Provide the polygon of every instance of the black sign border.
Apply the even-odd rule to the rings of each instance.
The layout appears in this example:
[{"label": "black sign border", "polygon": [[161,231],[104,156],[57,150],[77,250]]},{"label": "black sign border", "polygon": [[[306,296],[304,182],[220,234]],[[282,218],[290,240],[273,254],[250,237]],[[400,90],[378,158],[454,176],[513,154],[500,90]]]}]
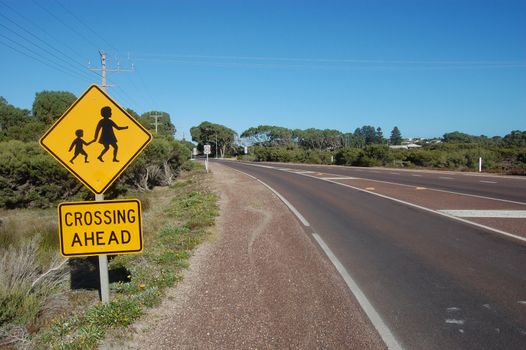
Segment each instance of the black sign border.
[{"label": "black sign border", "polygon": [[[121,200],[93,201],[73,202],[66,202],[58,204],[58,221],[59,235],[61,255],[68,258],[73,257],[95,256],[108,255],[130,254],[137,253],[142,253],[144,246],[143,238],[142,217],[142,208],[140,200],[136,199],[123,199]],[[138,212],[140,235],[140,250],[126,250],[112,251],[107,253],[91,252],[84,253],[80,254],[64,254],[64,246],[62,224],[61,216],[62,212],[61,211],[62,207],[76,205],[100,205],[120,203],[129,203],[134,201],[138,206]]]},{"label": "black sign border", "polygon": [[[105,92],[97,85],[93,84],[76,100],[39,140],[40,145],[47,151],[80,181],[94,193],[98,195],[103,194],[120,176],[144,149],[152,139],[152,134],[136,120]],[[73,169],[66,162],[61,159],[49,148],[44,143],[45,139],[73,109],[93,88],[97,89],[100,92],[114,104],[123,113],[134,123],[148,135],[148,139],[126,163],[121,168],[115,175],[114,177],[110,179],[105,187],[99,192],[98,192],[89,184]]]}]

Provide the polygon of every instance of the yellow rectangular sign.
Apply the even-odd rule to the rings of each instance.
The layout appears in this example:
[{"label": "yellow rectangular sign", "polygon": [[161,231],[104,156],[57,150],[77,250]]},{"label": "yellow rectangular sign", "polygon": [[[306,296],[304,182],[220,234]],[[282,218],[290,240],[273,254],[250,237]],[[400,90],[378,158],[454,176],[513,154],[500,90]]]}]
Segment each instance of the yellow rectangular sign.
[{"label": "yellow rectangular sign", "polygon": [[62,255],[66,257],[112,254],[127,254],[140,253],[143,249],[142,220],[141,205],[138,199],[122,200],[60,203],[58,207],[59,229],[59,235]]}]

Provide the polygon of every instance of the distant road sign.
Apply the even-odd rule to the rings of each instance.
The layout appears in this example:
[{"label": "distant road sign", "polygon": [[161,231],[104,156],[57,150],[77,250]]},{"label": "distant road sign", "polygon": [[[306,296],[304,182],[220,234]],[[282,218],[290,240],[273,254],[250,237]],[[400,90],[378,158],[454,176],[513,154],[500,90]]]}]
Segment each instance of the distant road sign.
[{"label": "distant road sign", "polygon": [[93,192],[101,195],[122,173],[149,143],[152,137],[150,133],[127,112],[96,85],[91,85],[75,102],[53,125],[40,140],[40,144],[54,157]]},{"label": "distant road sign", "polygon": [[207,155],[211,154],[211,146],[209,145],[204,145],[204,154]]},{"label": "distant road sign", "polygon": [[66,257],[111,254],[125,254],[140,253],[143,249],[143,240],[141,220],[141,206],[139,200],[127,200],[79,202],[60,203],[58,209],[60,246],[62,255]]}]

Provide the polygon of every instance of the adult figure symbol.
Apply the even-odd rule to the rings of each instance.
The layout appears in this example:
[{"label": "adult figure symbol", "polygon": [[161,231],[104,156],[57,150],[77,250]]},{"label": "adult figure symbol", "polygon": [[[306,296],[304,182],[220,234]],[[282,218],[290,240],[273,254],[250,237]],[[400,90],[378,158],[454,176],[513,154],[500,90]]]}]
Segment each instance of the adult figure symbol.
[{"label": "adult figure symbol", "polygon": [[102,118],[98,123],[95,131],[94,142],[98,138],[100,132],[100,139],[97,141],[105,147],[97,158],[102,162],[104,162],[103,158],[104,154],[108,151],[111,145],[113,149],[113,162],[120,162],[117,158],[118,148],[117,139],[113,129],[122,130],[128,129],[128,126],[118,126],[111,120],[112,112],[111,108],[108,106],[106,106],[101,109],[101,114]]}]

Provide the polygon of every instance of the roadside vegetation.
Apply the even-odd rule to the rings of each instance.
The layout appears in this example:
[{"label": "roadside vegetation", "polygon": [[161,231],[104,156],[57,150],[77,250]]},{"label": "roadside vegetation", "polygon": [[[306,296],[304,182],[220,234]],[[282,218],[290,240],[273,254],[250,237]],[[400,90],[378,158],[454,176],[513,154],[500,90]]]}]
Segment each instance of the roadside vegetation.
[{"label": "roadside vegetation", "polygon": [[441,139],[425,140],[404,140],[399,129],[394,126],[389,138],[384,138],[381,127],[365,126],[356,129],[353,133],[342,133],[336,130],[292,130],[271,126],[261,126],[247,130],[240,135],[252,144],[249,156],[242,156],[243,159],[258,161],[293,162],[319,164],[331,164],[368,167],[375,166],[442,169],[462,171],[474,171],[478,169],[479,157],[482,157],[484,171],[521,175],[526,175],[526,131],[514,131],[502,137],[473,136],[459,132],[445,133]]},{"label": "roadside vegetation", "polygon": [[[170,186],[163,186],[147,192],[132,192],[127,196],[140,199],[143,206],[144,250],[142,254],[116,256],[110,260],[111,300],[110,304],[101,304],[96,290],[98,274],[93,258],[65,259],[59,256],[55,210],[48,209],[20,209],[7,212],[8,217],[2,225],[2,247],[0,251],[2,270],[0,277],[0,345],[12,345],[39,348],[64,349],[95,349],[109,329],[116,333],[133,323],[143,313],[145,308],[157,305],[161,300],[166,288],[174,285],[181,277],[182,270],[187,268],[192,249],[207,237],[218,213],[217,197],[207,186],[207,175],[199,164],[192,163],[190,171],[183,172]],[[90,278],[79,274],[89,274],[96,283],[78,289],[72,288],[73,280],[80,278],[85,282]]]},{"label": "roadside vegetation", "polygon": [[[110,259],[111,304],[99,304],[97,258],[64,259],[59,253],[56,205],[60,202],[78,200],[93,200],[95,196],[38,145],[38,140],[52,124],[77,99],[73,94],[66,92],[44,91],[36,94],[32,110],[24,110],[11,105],[0,97],[0,210],[0,347],[23,348],[94,349],[108,331],[127,327],[144,312],[144,308],[159,304],[165,289],[180,279],[181,270],[188,266],[191,250],[207,236],[217,214],[216,196],[206,185],[206,174],[200,165],[189,160],[193,144],[174,139],[175,128],[168,113],[153,111],[139,115],[132,110],[127,111],[155,135],[151,143],[105,194],[106,199],[121,197],[141,199],[143,211],[144,250],[142,254],[117,256]],[[153,132],[152,113],[157,117],[157,133]]]},{"label": "roadside vegetation", "polygon": [[[192,140],[198,144],[197,149],[202,150],[204,144],[210,144],[213,156],[217,153],[220,157],[236,156],[240,159],[261,162],[265,161],[319,164],[331,164],[368,167],[375,166],[418,168],[429,168],[462,171],[477,171],[480,157],[483,158],[483,171],[519,175],[526,175],[526,131],[515,130],[502,137],[475,136],[456,131],[444,134],[441,138],[429,139],[404,139],[401,130],[395,125],[388,136],[384,136],[382,128],[366,125],[347,133],[332,129],[288,129],[280,126],[264,125],[249,128],[238,136],[234,131],[224,126],[208,122],[204,122],[191,129]],[[243,145],[248,145],[248,155],[244,154]]]}]

